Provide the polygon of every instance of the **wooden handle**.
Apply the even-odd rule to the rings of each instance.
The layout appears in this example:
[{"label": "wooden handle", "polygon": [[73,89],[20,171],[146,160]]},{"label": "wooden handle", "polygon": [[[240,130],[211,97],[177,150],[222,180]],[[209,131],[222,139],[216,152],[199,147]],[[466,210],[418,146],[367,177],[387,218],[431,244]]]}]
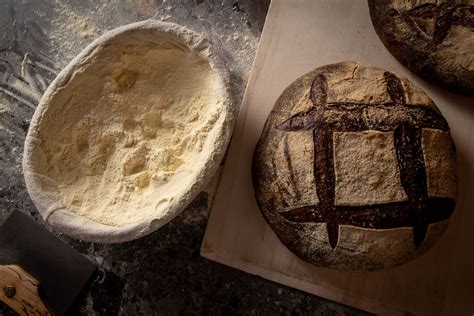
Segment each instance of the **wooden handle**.
[{"label": "wooden handle", "polygon": [[6,304],[20,315],[51,315],[39,296],[38,289],[38,282],[35,278],[18,266],[14,265],[5,265],[0,267],[0,300]]}]

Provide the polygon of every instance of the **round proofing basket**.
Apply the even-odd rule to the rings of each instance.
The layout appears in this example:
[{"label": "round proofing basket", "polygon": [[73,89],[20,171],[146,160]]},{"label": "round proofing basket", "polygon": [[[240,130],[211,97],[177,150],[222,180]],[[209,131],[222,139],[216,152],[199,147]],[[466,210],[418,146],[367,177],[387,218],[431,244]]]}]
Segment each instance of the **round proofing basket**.
[{"label": "round proofing basket", "polygon": [[[95,40],[89,45],[64,68],[48,88],[41,100],[33,116],[25,142],[23,161],[23,170],[27,189],[34,203],[44,220],[53,226],[57,230],[73,237],[92,242],[113,243],[134,240],[150,233],[169,222],[183,210],[195,197],[215,173],[223,157],[229,142],[235,121],[236,112],[229,74],[219,57],[214,53],[209,41],[198,34],[184,27],[171,23],[150,20],[126,25],[107,32]],[[220,83],[224,122],[207,161],[191,186],[184,194],[176,198],[171,207],[164,212],[144,221],[125,226],[114,226],[106,225],[76,214],[67,208],[62,201],[60,189],[57,183],[36,168],[35,159],[39,159],[36,148],[41,146],[40,130],[42,117],[48,110],[48,106],[54,99],[56,92],[66,86],[76,72],[80,70],[84,60],[91,57],[111,40],[138,31],[143,31],[153,34],[153,40],[162,39],[185,47],[208,62],[215,78]]]}]

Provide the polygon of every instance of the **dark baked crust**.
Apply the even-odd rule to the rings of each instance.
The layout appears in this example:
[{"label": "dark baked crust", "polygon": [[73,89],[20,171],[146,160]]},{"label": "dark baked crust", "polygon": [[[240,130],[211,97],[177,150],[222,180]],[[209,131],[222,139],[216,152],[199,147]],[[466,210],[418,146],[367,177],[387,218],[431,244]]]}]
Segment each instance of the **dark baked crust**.
[{"label": "dark baked crust", "polygon": [[409,1],[397,0],[368,0],[370,14],[375,30],[386,47],[396,59],[412,71],[425,79],[436,83],[447,89],[460,93],[470,95],[474,95],[474,6],[467,4],[459,4],[459,1],[449,0],[438,6],[428,2],[410,6]]},{"label": "dark baked crust", "polygon": [[[429,100],[424,99],[425,104],[409,104],[406,91],[414,88],[404,83],[394,74],[362,64],[347,62],[321,67],[298,79],[282,93],[267,121],[254,153],[252,175],[257,201],[264,217],[285,245],[304,259],[315,264],[346,270],[376,270],[404,263],[429,249],[445,229],[455,204],[453,196],[429,196],[424,154],[422,148],[422,130],[428,129],[449,135],[449,128],[446,121]],[[393,134],[395,155],[399,171],[401,186],[406,194],[406,200],[358,205],[337,205],[335,185],[337,173],[335,169],[333,141],[334,133],[360,133],[369,131]],[[328,101],[329,86],[327,76],[334,82],[353,80],[355,89],[362,88],[355,74],[359,70],[362,77],[370,77],[373,70],[376,84],[383,83],[388,100],[381,103],[372,102],[381,97],[365,92],[359,95],[360,101]],[[383,258],[380,253],[359,252],[358,246],[347,244],[347,237],[340,245],[341,227],[346,232],[356,229],[358,234],[374,237],[392,234],[398,229],[403,240],[391,258]],[[294,155],[300,152],[291,151],[290,147],[309,149],[307,144],[289,143],[284,137],[300,132],[306,135],[304,139],[313,148],[314,168],[310,179],[300,170],[308,160]],[[374,240],[373,252],[383,251],[384,247],[394,247],[390,242],[391,237],[386,240]],[[448,164],[454,162],[454,146],[449,138],[449,153]],[[310,203],[308,199],[311,189],[316,191],[317,203]],[[294,113],[300,102],[309,102],[301,111]],[[319,232],[315,239],[310,231],[316,227]],[[282,163],[287,171],[278,170]],[[425,97],[420,90],[415,92]],[[290,196],[289,201],[281,196]],[[351,72],[353,78],[346,78]]]}]

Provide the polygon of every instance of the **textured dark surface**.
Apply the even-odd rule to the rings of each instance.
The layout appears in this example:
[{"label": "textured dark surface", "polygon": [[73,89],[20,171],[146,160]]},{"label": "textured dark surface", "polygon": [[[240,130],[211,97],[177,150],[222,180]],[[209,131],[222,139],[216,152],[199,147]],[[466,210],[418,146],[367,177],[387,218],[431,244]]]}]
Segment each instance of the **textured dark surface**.
[{"label": "textured dark surface", "polygon": [[[20,1],[7,0],[0,2],[0,223],[15,208],[41,221],[25,189],[21,168],[23,141],[36,105],[47,86],[62,67],[94,38],[107,30],[120,25],[149,18],[159,19],[182,24],[207,35],[217,47],[232,72],[239,105],[252,63],[269,1],[205,1],[201,0],[187,1],[120,0],[107,3],[103,1]],[[112,245],[88,243],[56,233],[65,242],[94,261],[99,269],[89,288],[82,293],[69,312],[73,315],[117,315],[234,314],[272,314],[295,315],[308,314],[331,315],[361,315],[365,313],[294,290],[201,258],[199,251],[214,190],[212,183],[180,216],[158,231],[137,241]],[[14,314],[0,304],[0,315]]]}]

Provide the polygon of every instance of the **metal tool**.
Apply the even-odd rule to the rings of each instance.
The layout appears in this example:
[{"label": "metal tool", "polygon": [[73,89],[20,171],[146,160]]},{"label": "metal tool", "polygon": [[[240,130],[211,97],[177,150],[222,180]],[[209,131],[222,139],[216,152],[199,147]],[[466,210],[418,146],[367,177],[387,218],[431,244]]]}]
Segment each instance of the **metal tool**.
[{"label": "metal tool", "polygon": [[95,265],[87,258],[69,247],[51,233],[27,216],[18,211],[13,211],[0,228],[0,299],[21,315],[63,315],[90,278],[96,269]]}]

